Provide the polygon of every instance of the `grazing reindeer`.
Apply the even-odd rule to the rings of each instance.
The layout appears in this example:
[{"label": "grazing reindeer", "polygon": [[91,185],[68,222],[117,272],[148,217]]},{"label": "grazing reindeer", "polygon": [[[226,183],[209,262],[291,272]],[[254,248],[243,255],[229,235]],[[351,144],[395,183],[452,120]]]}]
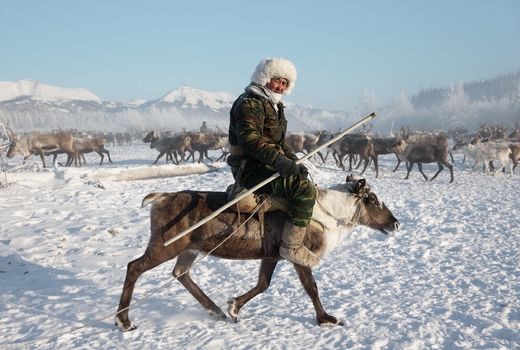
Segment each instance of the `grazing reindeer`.
[{"label": "grazing reindeer", "polygon": [[70,158],[75,160],[75,165],[78,166],[78,155],[73,146],[73,138],[72,134],[65,132],[40,133],[36,131],[33,131],[16,141],[11,143],[7,153],[7,157],[10,158],[19,153],[23,155],[24,159],[24,163],[31,155],[36,153],[40,155],[43,164],[43,168],[46,168],[45,157],[44,152],[48,151],[63,150]]},{"label": "grazing reindeer", "polygon": [[[225,192],[207,192],[183,191],[170,193],[151,193],[143,199],[142,207],[152,203],[150,214],[151,226],[151,234],[147,249],[141,257],[129,263],[117,314],[114,323],[123,331],[133,330],[135,327],[129,318],[129,307],[136,281],[145,272],[169,260],[178,258],[172,273],[179,281],[199,302],[209,314],[217,318],[227,318],[224,313],[196,284],[190,277],[190,267],[200,252],[208,252],[219,258],[244,260],[261,259],[259,278],[256,286],[244,295],[233,298],[228,302],[228,312],[233,320],[237,323],[239,310],[250,300],[268,288],[277,263],[282,259],[278,252],[281,240],[281,231],[287,215],[281,211],[265,212],[263,235],[257,215],[240,214],[230,209],[226,209],[213,219],[167,246],[163,243],[207,217],[227,203],[229,195]],[[355,226],[360,225],[366,226],[388,235],[399,228],[400,224],[383,202],[372,192],[364,179],[357,180],[352,176],[348,176],[346,184],[341,184],[329,189],[318,189],[317,204],[314,208],[312,219],[321,224],[323,231],[312,225],[307,226],[307,233],[304,244],[317,255],[321,257],[328,255]],[[322,306],[311,268],[293,264],[301,283],[313,302],[318,325],[342,325],[339,319],[326,313]],[[241,222],[246,225],[239,229]],[[215,248],[225,240],[224,244]]]},{"label": "grazing reindeer", "polygon": [[445,165],[450,170],[451,178],[450,183],[454,182],[453,166],[448,162],[449,148],[443,146],[419,145],[409,144],[403,139],[400,140],[395,142],[389,149],[390,151],[395,152],[398,157],[402,160],[404,160],[408,163],[406,179],[408,179],[414,164],[417,163],[420,173],[422,174],[426,181],[428,181],[428,177],[424,173],[422,169],[422,163],[430,163],[437,162],[439,169],[431,179],[432,182],[444,168]]}]

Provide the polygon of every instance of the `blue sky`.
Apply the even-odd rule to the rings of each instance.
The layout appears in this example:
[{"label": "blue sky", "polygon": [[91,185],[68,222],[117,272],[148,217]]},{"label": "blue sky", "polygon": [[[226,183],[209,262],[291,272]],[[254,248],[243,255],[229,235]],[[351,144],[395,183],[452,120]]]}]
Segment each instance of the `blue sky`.
[{"label": "blue sky", "polygon": [[283,57],[292,61],[299,71],[294,91],[284,100],[321,109],[354,111],[365,89],[376,97],[379,106],[383,106],[403,92],[407,97],[415,94],[422,88],[437,87],[490,78],[520,70],[520,0],[472,1],[443,0],[433,1],[231,1],[96,1],[24,1],[0,0],[0,81],[36,80],[49,85],[71,88],[86,88],[104,100],[125,102],[135,99],[157,99],[183,85],[210,92],[228,92],[238,96],[247,84],[258,62],[264,57]]}]

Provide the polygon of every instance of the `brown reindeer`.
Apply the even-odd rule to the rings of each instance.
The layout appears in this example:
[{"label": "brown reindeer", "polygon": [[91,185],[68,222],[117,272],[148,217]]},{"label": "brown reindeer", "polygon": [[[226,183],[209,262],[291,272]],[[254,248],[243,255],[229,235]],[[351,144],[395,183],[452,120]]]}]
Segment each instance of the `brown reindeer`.
[{"label": "brown reindeer", "polygon": [[332,145],[332,147],[337,154],[337,158],[339,163],[339,167],[345,170],[345,166],[343,163],[343,158],[348,155],[349,157],[349,167],[348,171],[352,171],[352,162],[354,156],[359,156],[359,161],[356,169],[360,167],[361,164],[364,160],[364,166],[360,176],[364,174],[371,160],[375,163],[374,164],[376,174],[376,178],[379,178],[379,174],[378,159],[374,150],[374,143],[371,139],[360,137],[360,138],[349,135],[346,135],[337,142]]},{"label": "brown reindeer", "polygon": [[72,134],[63,131],[48,133],[41,133],[34,131],[11,143],[7,153],[7,157],[10,158],[19,153],[23,155],[24,159],[24,163],[31,155],[36,153],[41,157],[43,168],[46,168],[45,157],[44,152],[48,151],[63,150],[72,159],[74,159],[76,167],[78,166],[77,153],[73,146],[73,138]]},{"label": "brown reindeer", "polygon": [[[264,231],[262,236],[258,216],[249,214],[240,214],[230,209],[226,209],[213,219],[165,247],[164,243],[168,240],[207,217],[227,203],[229,195],[225,192],[209,192],[184,191],[171,193],[151,193],[143,199],[142,207],[152,203],[150,215],[151,225],[151,234],[147,249],[141,257],[129,263],[117,313],[114,323],[123,331],[136,329],[130,320],[128,311],[136,281],[143,273],[177,256],[177,261],[172,273],[206,310],[212,316],[219,318],[227,318],[224,313],[197,285],[190,277],[190,268],[200,252],[208,252],[215,257],[242,260],[261,259],[260,270],[257,285],[244,295],[233,298],[228,302],[228,312],[233,320],[237,323],[239,310],[250,300],[268,288],[277,263],[282,259],[278,253],[281,240],[281,231],[287,215],[281,211],[266,212]],[[314,208],[312,219],[321,224],[322,230],[313,225],[308,226],[304,244],[320,257],[327,256],[356,225],[366,226],[388,235],[399,228],[400,223],[372,191],[364,179],[357,180],[349,176],[346,183],[327,189],[318,189],[317,204]],[[293,264],[300,281],[314,304],[318,325],[342,325],[339,319],[326,313],[322,306],[311,268]]]},{"label": "brown reindeer", "polygon": [[452,162],[455,162],[450,148],[449,147],[449,138],[443,134],[433,133],[426,133],[422,132],[410,133],[410,129],[409,126],[401,127],[400,134],[397,139],[403,138],[406,142],[410,144],[430,146],[448,147],[448,153],[450,157]]},{"label": "brown reindeer", "polygon": [[304,135],[302,134],[289,134],[287,135],[286,136],[286,141],[288,145],[295,154],[303,151],[304,143]]},{"label": "brown reindeer", "polygon": [[[286,136],[286,141],[291,149],[295,154],[300,152],[306,154],[310,153],[315,149],[328,141],[329,137],[326,131],[320,131],[316,133],[304,134],[290,134]],[[325,163],[325,159],[322,153],[318,151],[317,155],[319,155],[323,163]]]},{"label": "brown reindeer", "polygon": [[[74,137],[73,142],[73,146],[77,153],[79,159],[79,163],[81,166],[81,159],[83,159],[83,164],[86,164],[86,162],[84,154],[87,153],[96,152],[101,158],[100,165],[102,165],[104,158],[103,153],[106,154],[110,163],[113,163],[110,157],[110,153],[105,147],[106,140],[102,138],[93,138],[95,139]],[[53,155],[53,164],[54,164],[58,155],[66,153],[62,150],[56,150],[51,152],[45,152],[45,156]],[[70,166],[72,159],[69,155],[67,158],[66,166]]]},{"label": "brown reindeer", "polygon": [[188,132],[188,134],[191,138],[191,142],[190,147],[186,149],[190,154],[186,160],[187,162],[191,158],[195,164],[195,152],[199,152],[199,158],[198,163],[203,163],[205,157],[206,158],[213,162],[213,159],[209,157],[208,152],[210,150],[214,150],[220,148],[220,138],[219,133],[206,133]]},{"label": "brown reindeer", "polygon": [[160,153],[152,165],[155,165],[162,156],[166,154],[166,159],[165,163],[167,164],[170,159],[177,165],[180,163],[177,153],[181,158],[181,162],[184,158],[185,150],[189,149],[191,141],[191,138],[186,132],[173,135],[167,135],[161,136],[157,131],[151,131],[143,140],[143,142],[147,142],[144,140],[149,140],[151,149],[155,149]]},{"label": "brown reindeer", "polygon": [[518,122],[515,123],[515,128],[508,136],[508,138],[512,139],[516,139],[520,140],[520,127]]},{"label": "brown reindeer", "polygon": [[420,173],[422,174],[426,181],[428,181],[428,177],[424,173],[422,169],[422,163],[430,163],[437,162],[439,169],[431,179],[432,182],[444,168],[445,165],[450,170],[451,178],[450,184],[454,181],[453,166],[448,161],[448,156],[450,153],[449,147],[437,146],[408,144],[404,139],[395,142],[389,149],[390,151],[395,152],[398,157],[408,163],[407,168],[407,175],[404,179],[408,179],[414,164],[417,163]]},{"label": "brown reindeer", "polygon": [[[390,151],[389,148],[395,143],[396,139],[397,138],[389,137],[375,137],[371,140],[373,141],[374,153],[377,160],[379,155],[384,155],[394,153],[395,155],[395,152]],[[397,163],[397,164],[393,172],[397,171],[401,163],[401,158],[400,160],[396,153]]]}]

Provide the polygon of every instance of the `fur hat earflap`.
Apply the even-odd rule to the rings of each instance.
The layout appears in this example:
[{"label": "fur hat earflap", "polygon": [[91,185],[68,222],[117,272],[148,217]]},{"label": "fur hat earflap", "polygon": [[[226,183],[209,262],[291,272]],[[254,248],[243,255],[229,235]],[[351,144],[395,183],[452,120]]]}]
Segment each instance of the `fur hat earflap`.
[{"label": "fur hat earflap", "polygon": [[297,72],[295,67],[292,62],[282,58],[265,58],[257,65],[256,69],[251,78],[251,82],[263,86],[273,78],[282,78],[287,79],[288,85],[284,93],[285,95],[289,95],[294,87],[297,76]]}]

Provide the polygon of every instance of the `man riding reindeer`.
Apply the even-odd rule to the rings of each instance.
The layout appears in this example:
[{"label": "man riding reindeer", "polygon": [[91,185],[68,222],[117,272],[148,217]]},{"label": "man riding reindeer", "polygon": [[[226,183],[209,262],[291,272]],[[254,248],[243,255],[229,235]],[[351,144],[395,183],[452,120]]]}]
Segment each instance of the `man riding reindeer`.
[{"label": "man riding reindeer", "polygon": [[289,199],[288,218],[282,230],[282,242],[279,252],[282,257],[292,262],[303,266],[312,267],[319,263],[319,258],[303,245],[307,225],[310,221],[316,199],[317,191],[313,183],[307,179],[308,169],[302,164],[296,164],[297,157],[286,143],[287,121],[284,114],[284,106],[281,99],[283,94],[289,95],[294,87],[297,74],[295,66],[289,61],[282,58],[264,58],[257,66],[251,78],[251,83],[245,88],[245,92],[237,98],[230,111],[229,140],[232,149],[226,162],[231,166],[233,175],[240,186],[251,188],[272,176],[276,171],[281,175],[255,192],[270,194]]}]

